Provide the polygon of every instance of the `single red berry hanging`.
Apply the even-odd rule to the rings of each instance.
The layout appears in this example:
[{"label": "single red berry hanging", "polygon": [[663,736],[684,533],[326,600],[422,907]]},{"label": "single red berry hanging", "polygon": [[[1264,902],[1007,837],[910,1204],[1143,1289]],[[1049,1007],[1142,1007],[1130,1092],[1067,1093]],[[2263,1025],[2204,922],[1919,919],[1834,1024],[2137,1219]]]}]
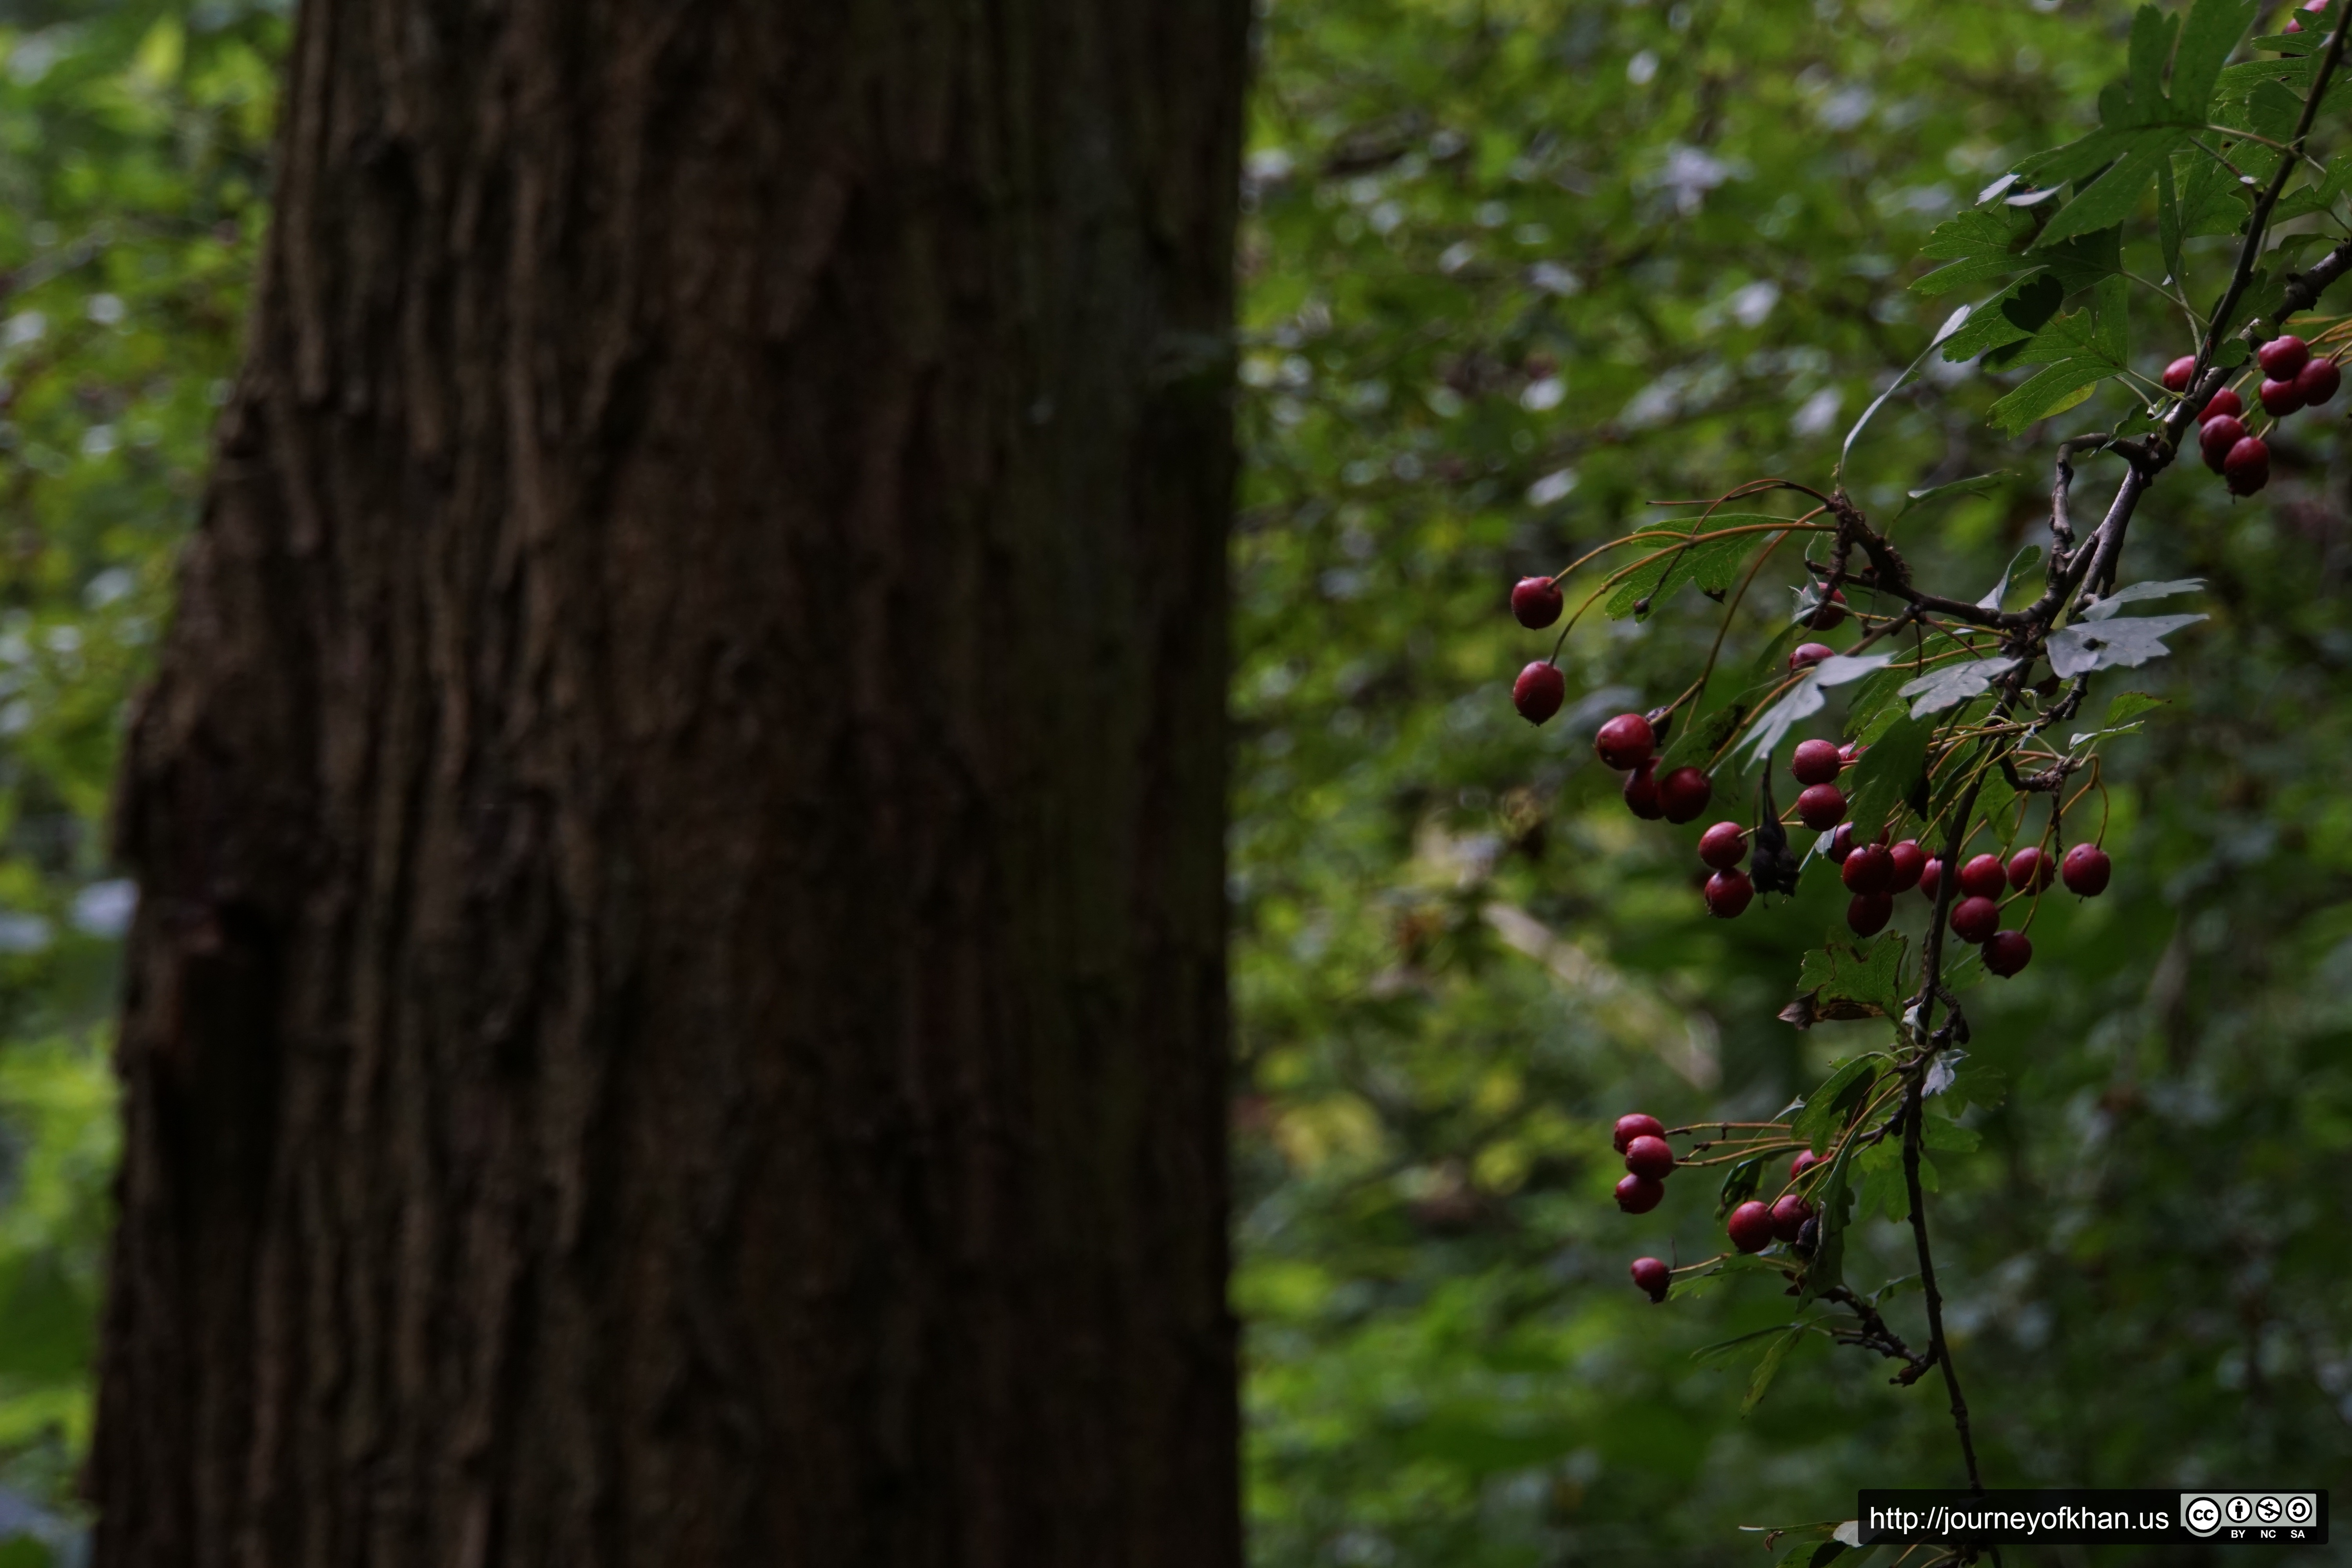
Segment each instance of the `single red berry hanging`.
[{"label": "single red berry hanging", "polygon": [[1727,1232],[1734,1246],[1743,1253],[1760,1252],[1774,1240],[1774,1227],[1770,1210],[1763,1202],[1752,1200],[1742,1204],[1733,1210],[1727,1222]]},{"label": "single red berry hanging", "polygon": [[1920,892],[1931,902],[1936,901],[1939,895],[1943,864],[1941,858],[1928,858],[1924,862],[1918,885]]},{"label": "single red berry hanging", "polygon": [[1871,843],[1853,849],[1841,867],[1841,878],[1849,891],[1864,894],[1882,894],[1891,891],[1894,871],[1891,852],[1884,847]]},{"label": "single red berry hanging", "polygon": [[1828,1156],[1805,1148],[1798,1152],[1791,1161],[1790,1168],[1790,1179],[1793,1182],[1805,1175],[1807,1172],[1815,1166],[1828,1163]]},{"label": "single red berry hanging", "polygon": [[1633,1174],[1661,1180],[1667,1176],[1675,1167],[1675,1156],[1670,1145],[1660,1136],[1645,1134],[1634,1138],[1628,1143],[1624,1154],[1626,1167]]},{"label": "single red berry hanging", "polygon": [[1997,931],[1985,944],[1983,951],[1986,966],[1992,974],[2004,978],[2013,976],[2028,965],[2033,953],[2031,942],[2022,931],[2011,930]]},{"label": "single red berry hanging", "polygon": [[2266,379],[2260,384],[2257,396],[2263,409],[2274,418],[2286,416],[2302,408],[2305,403],[2298,379],[2283,380]]},{"label": "single red berry hanging", "polygon": [[1645,1214],[1655,1208],[1664,1196],[1664,1186],[1659,1180],[1629,1173],[1618,1182],[1614,1190],[1615,1201],[1622,1212],[1633,1215]]},{"label": "single red berry hanging", "polygon": [[2095,897],[2105,891],[2109,883],[2112,867],[2110,857],[2095,844],[2079,843],[2069,849],[2063,860],[2061,874],[2067,889],[2082,897]]},{"label": "single red berry hanging", "polygon": [[1842,866],[1854,849],[1853,830],[1851,823],[1841,823],[1832,833],[1829,846],[1823,852],[1828,860]]},{"label": "single red berry hanging", "polygon": [[2170,363],[2163,374],[2162,384],[2168,391],[2177,394],[2187,392],[2196,367],[2196,355],[2184,355]]},{"label": "single red berry hanging", "polygon": [[1706,810],[1711,800],[1712,785],[1707,774],[1692,765],[1675,769],[1659,780],[1659,790],[1665,819],[1674,824],[1686,824],[1698,818]]},{"label": "single red berry hanging", "polygon": [[1704,832],[1698,845],[1699,857],[1706,865],[1717,870],[1727,870],[1738,866],[1748,853],[1748,834],[1738,822],[1717,822]]},{"label": "single red berry hanging", "polygon": [[1665,1130],[1658,1119],[1645,1113],[1629,1113],[1618,1119],[1614,1125],[1612,1138],[1613,1149],[1622,1155],[1634,1138],[1644,1136],[1662,1137]]},{"label": "single red berry hanging", "polygon": [[1511,590],[1510,604],[1513,614],[1521,625],[1531,629],[1541,629],[1558,621],[1563,607],[1563,595],[1559,584],[1550,578],[1531,576],[1519,580]]},{"label": "single red berry hanging", "polygon": [[2265,375],[2274,379],[2290,380],[2299,374],[2309,359],[2308,345],[2298,335],[2284,334],[2264,343],[2257,353],[2257,359]]},{"label": "single red berry hanging", "polygon": [[1800,794],[1796,804],[1800,820],[1810,829],[1825,832],[1836,826],[1845,816],[1847,805],[1844,795],[1834,784],[1823,784],[1808,787]]},{"label": "single red berry hanging", "polygon": [[1795,1242],[1806,1220],[1815,1217],[1813,1206],[1798,1194],[1791,1193],[1782,1195],[1774,1202],[1769,1210],[1774,1237],[1782,1242]]},{"label": "single red berry hanging", "polygon": [[1665,1262],[1654,1257],[1635,1258],[1629,1270],[1633,1283],[1654,1303],[1662,1303],[1666,1300],[1671,1285],[1671,1270]]},{"label": "single red berry hanging", "polygon": [[2295,385],[2306,405],[2316,406],[2328,403],[2340,387],[2342,377],[2336,360],[2315,357],[2296,376]]},{"label": "single red berry hanging", "polygon": [[1959,889],[1964,897],[1997,898],[2005,890],[2007,880],[2006,870],[2000,857],[1990,854],[1979,854],[1964,862],[1959,874]]},{"label": "single red berry hanging", "polygon": [[1832,630],[1843,623],[1847,616],[1847,601],[1841,591],[1832,589],[1827,598],[1820,603],[1804,623],[1810,629],[1824,632]]},{"label": "single red berry hanging", "polygon": [[1891,876],[1888,891],[1898,893],[1908,890],[1920,884],[1928,858],[1925,852],[1916,841],[1906,840],[1895,844],[1889,850]]},{"label": "single red berry hanging", "polygon": [[1835,782],[1843,764],[1839,749],[1833,742],[1820,739],[1810,739],[1799,743],[1791,757],[1790,771],[1801,784],[1811,785]]},{"label": "single red berry hanging", "polygon": [[1745,910],[1753,898],[1753,885],[1746,873],[1733,869],[1718,871],[1709,878],[1705,889],[1705,899],[1711,915],[1723,919],[1735,919]]},{"label": "single red berry hanging", "polygon": [[2056,866],[2053,858],[2038,847],[2030,846],[2017,851],[2011,858],[2006,868],[2009,885],[2019,891],[2038,892],[2047,889],[2055,879]]},{"label": "single red berry hanging", "polygon": [[1835,651],[1827,646],[1816,643],[1804,643],[1793,649],[1788,658],[1788,667],[1791,672],[1806,668],[1833,656]]},{"label": "single red berry hanging", "polygon": [[2242,420],[2231,414],[2208,420],[2200,428],[2200,454],[2207,466],[2215,472],[2221,472],[2229,454],[2237,443],[2247,437],[2247,430]]},{"label": "single red berry hanging", "polygon": [[1885,927],[1891,919],[1894,906],[1893,894],[1884,891],[1857,893],[1850,900],[1846,917],[1849,927],[1857,936],[1865,937],[1875,935]]},{"label": "single red berry hanging", "polygon": [[1659,783],[1655,776],[1654,763],[1645,761],[1629,774],[1622,789],[1622,796],[1628,807],[1636,816],[1645,820],[1657,820],[1664,815],[1664,806]]},{"label": "single red berry hanging", "polygon": [[1560,670],[1547,660],[1527,664],[1517,679],[1513,689],[1513,703],[1518,713],[1531,723],[1540,725],[1555,714],[1562,705],[1565,694],[1565,679]]},{"label": "single red berry hanging", "polygon": [[1640,713],[1622,713],[1601,725],[1595,737],[1595,750],[1606,766],[1620,771],[1635,769],[1651,757],[1655,748],[1655,731],[1648,720]]},{"label": "single red berry hanging", "polygon": [[1975,943],[1988,940],[1998,928],[2000,914],[1999,905],[1990,897],[1971,896],[1963,899],[1953,907],[1949,919],[1951,930],[1965,942]]},{"label": "single red berry hanging", "polygon": [[2247,437],[2231,447],[2224,462],[2222,471],[2231,494],[2242,496],[2256,493],[2266,486],[2269,476],[2269,453],[2266,444],[2258,437]]}]

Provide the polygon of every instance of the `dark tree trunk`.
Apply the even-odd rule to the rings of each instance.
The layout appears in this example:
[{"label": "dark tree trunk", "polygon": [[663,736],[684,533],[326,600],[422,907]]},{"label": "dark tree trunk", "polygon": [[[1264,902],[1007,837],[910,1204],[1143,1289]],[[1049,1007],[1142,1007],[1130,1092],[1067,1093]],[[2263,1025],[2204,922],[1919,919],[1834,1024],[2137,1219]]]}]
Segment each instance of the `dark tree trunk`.
[{"label": "dark tree trunk", "polygon": [[1233,469],[1225,397],[1245,0],[306,0],[295,32],[278,206],[250,350],[159,680],[134,722],[121,839],[142,886],[121,1047],[130,1119],[92,1474],[100,1567],[536,1564],[1231,1568],[1238,1560],[1234,1332],[1223,1299],[1223,544]]}]

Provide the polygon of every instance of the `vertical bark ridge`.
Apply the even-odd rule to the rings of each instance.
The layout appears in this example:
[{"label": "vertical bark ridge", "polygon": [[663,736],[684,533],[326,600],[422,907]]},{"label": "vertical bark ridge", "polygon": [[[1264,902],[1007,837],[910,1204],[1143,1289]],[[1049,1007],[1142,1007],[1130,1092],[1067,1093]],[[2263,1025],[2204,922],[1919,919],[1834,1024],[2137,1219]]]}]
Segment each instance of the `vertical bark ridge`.
[{"label": "vertical bark ridge", "polygon": [[1238,0],[885,0],[837,8],[736,0],[304,0],[295,35],[278,203],[249,351],[158,681],[136,714],[120,809],[122,849],[141,879],[121,1046],[128,1135],[91,1479],[104,1565],[286,1564],[1238,1564],[1234,1335],[1223,1290],[1223,707],[1231,252],[1246,6]]}]

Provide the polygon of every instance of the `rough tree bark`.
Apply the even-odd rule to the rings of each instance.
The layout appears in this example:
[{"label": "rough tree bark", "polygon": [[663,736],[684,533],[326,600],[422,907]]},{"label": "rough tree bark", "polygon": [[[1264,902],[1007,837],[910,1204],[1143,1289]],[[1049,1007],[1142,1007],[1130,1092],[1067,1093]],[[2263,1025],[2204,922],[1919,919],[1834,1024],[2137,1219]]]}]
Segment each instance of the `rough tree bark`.
[{"label": "rough tree bark", "polygon": [[129,1119],[92,1476],[100,1565],[810,1564],[1220,1568],[1238,1562],[1234,1330],[1223,1300],[1223,542],[1233,469],[1225,394],[1246,0],[305,0],[295,29],[277,208],[249,350],[160,675],[132,726],[121,843],[142,884],[121,1046]]}]

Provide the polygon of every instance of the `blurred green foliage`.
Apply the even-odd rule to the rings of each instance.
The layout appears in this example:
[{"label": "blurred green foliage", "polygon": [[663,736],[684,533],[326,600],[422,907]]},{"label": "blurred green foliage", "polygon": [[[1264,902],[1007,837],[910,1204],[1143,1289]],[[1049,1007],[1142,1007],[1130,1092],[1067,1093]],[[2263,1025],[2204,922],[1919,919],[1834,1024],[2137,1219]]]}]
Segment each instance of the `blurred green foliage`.
[{"label": "blurred green foliage", "polygon": [[[72,1474],[89,1431],[90,1369],[117,1131],[109,1047],[118,952],[132,894],[108,865],[105,816],[124,710],[165,611],[175,544],[191,524],[204,479],[211,423],[233,374],[267,183],[268,135],[286,23],[280,4],[23,1],[0,5],[0,1479],[20,1497],[70,1510]],[[21,1536],[7,1550],[38,1554],[39,1541]],[[14,1503],[0,1523],[21,1527]]]},{"label": "blurred green foliage", "polygon": [[[1506,590],[1690,499],[1769,474],[1826,485],[1843,432],[1968,292],[1924,300],[1922,239],[2018,158],[2081,135],[2126,59],[2126,5],[1524,0],[1273,0],[1251,143],[1244,410],[1251,462],[1235,559],[1240,598],[1234,899],[1240,1051],[1236,1298],[1247,1319],[1253,1550],[1263,1566],[1770,1561],[1741,1527],[1849,1517],[1856,1487],[1961,1481],[1940,1384],[1889,1388],[1890,1363],[1804,1339],[1753,1414],[1740,1409],[1761,1345],[1702,1362],[1693,1351],[1790,1316],[1771,1276],[1740,1275],[1654,1309],[1625,1279],[1635,1255],[1699,1259],[1721,1249],[1711,1186],[1686,1172],[1649,1216],[1617,1212],[1609,1121],[1637,1108],[1675,1122],[1769,1116],[1885,1026],[1780,1024],[1803,951],[1840,926],[1845,894],[1818,863],[1793,902],[1726,924],[1703,918],[1693,844],[1702,825],[1634,821],[1585,742],[1599,717],[1669,700],[1703,660],[1716,611],[1690,590],[1644,622],[1588,617],[1563,649],[1570,709],[1538,731],[1511,713],[1509,679],[1551,643],[1505,613]],[[2347,1214],[2352,874],[2347,460],[2336,407],[2282,426],[2270,489],[2239,505],[2193,465],[2167,475],[2135,529],[2126,580],[2205,576],[2212,620],[2177,638],[2171,659],[2103,679],[2090,710],[2135,687],[2169,699],[2109,755],[2110,893],[2042,904],[2032,970],[1970,993],[1974,1059],[2009,1085],[1962,1114],[1982,1146],[1937,1154],[1931,1212],[1952,1328],[1992,1484],[2166,1485],[2240,1478],[2342,1486],[2352,1457],[2352,1312],[2337,1286]],[[1974,600],[2044,527],[2052,446],[2129,406],[2115,390],[2010,442],[1986,413],[2025,373],[1931,363],[1857,445],[1847,480],[1882,523],[1909,490],[2000,468],[2010,479],[1906,518],[1896,535],[1927,582]],[[1846,1268],[1922,1343],[1908,1234],[1875,1219],[1853,1237]],[[1791,573],[1734,623],[1731,657],[1752,658],[1787,616]],[[2140,371],[2191,346],[2141,290]],[[2189,242],[2197,292],[2222,275],[2230,241]],[[2076,494],[2095,513],[2117,470],[2093,458]]]},{"label": "blurred green foliage", "polygon": [[[1714,1252],[1712,1205],[1686,1173],[1653,1215],[1617,1213],[1607,1122],[1629,1108],[1684,1120],[1770,1113],[1876,1026],[1778,1023],[1800,961],[1843,907],[1827,882],[1729,925],[1701,917],[1687,830],[1633,822],[1581,742],[1597,716],[1679,690],[1711,632],[1692,593],[1643,622],[1592,619],[1567,645],[1571,710],[1536,731],[1510,713],[1509,675],[1549,645],[1502,613],[1506,587],[1687,498],[1767,473],[1824,480],[1842,431],[1951,306],[1908,292],[1924,236],[2018,157],[2079,133],[2122,59],[2127,7],[2108,1],[1270,0],[1249,163],[1242,414],[1251,462],[1234,561],[1240,600],[1234,882],[1239,1015],[1237,1301],[1247,1317],[1253,1552],[1263,1568],[1767,1561],[1742,1525],[1843,1518],[1859,1484],[1950,1483],[1958,1467],[1937,1384],[1895,1390],[1874,1358],[1807,1341],[1744,1416],[1753,1352],[1698,1362],[1695,1349],[1787,1319],[1789,1303],[1751,1275],[1654,1309],[1625,1280],[1631,1257]],[[2305,416],[2277,445],[2272,489],[2235,507],[2196,470],[2172,474],[2142,516],[2130,577],[2206,576],[2212,618],[2129,682],[2170,699],[2113,757],[2110,895],[2045,907],[2029,973],[1975,994],[1975,1059],[2006,1075],[2008,1098],[1967,1111],[1982,1147],[1940,1157],[1934,1213],[1958,1340],[1994,1484],[2346,1483],[2352,1453],[2352,1313],[2338,1287],[2352,1163],[2352,633],[2346,618],[2352,464],[2334,419]],[[10,1485],[62,1503],[81,1436],[113,1121],[104,1042],[126,891],[106,868],[102,816],[123,705],[153,639],[236,345],[261,201],[279,5],[56,0],[0,5],[0,1434]],[[1881,520],[1910,488],[2007,468],[2012,479],[1905,522],[1903,544],[1936,582],[1983,587],[2040,528],[2051,436],[1997,438],[1984,414],[2018,374],[1939,365],[1880,415],[1849,477]],[[1865,1283],[1909,1272],[1906,1237],[1876,1221],[1853,1240]],[[1742,658],[1764,642],[1786,601],[1765,602],[1734,629]],[[1916,1298],[1897,1289],[1889,1316],[1916,1337]]]}]

